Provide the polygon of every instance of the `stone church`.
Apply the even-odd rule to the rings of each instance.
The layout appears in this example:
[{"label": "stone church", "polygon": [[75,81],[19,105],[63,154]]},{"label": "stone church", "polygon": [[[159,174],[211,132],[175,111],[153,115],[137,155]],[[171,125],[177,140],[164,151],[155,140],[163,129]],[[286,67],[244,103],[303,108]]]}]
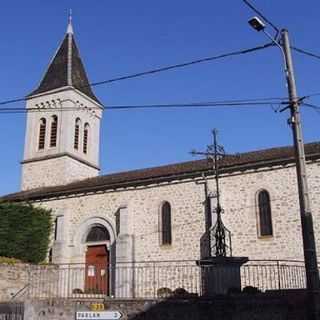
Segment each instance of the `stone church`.
[{"label": "stone church", "polygon": [[[200,240],[206,229],[206,204],[208,193],[215,193],[214,174],[212,163],[205,159],[106,175],[99,175],[99,153],[100,123],[104,108],[91,89],[76,43],[71,23],[69,23],[66,35],[46,71],[39,85],[26,99],[27,119],[24,156],[22,163],[22,191],[2,197],[2,200],[26,202],[52,209],[55,225],[48,259],[54,263],[81,263],[106,265],[110,263],[130,263],[142,261],[178,261],[200,259]],[[220,161],[221,173],[220,185],[221,203],[224,210],[222,218],[232,235],[233,256],[245,256],[251,259],[303,259],[301,228],[293,148],[281,147],[244,153],[236,157],[225,158]],[[305,144],[308,175],[317,246],[320,250],[320,143]],[[210,218],[214,221],[214,212]]]}]

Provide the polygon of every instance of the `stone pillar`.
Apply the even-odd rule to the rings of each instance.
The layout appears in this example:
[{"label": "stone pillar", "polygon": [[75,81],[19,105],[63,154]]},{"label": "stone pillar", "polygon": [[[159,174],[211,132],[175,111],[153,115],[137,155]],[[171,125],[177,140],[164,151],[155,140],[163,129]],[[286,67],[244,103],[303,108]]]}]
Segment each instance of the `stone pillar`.
[{"label": "stone pillar", "polygon": [[120,208],[116,214],[119,215],[118,219],[120,228],[119,229],[119,233],[116,240],[116,262],[114,265],[114,277],[115,281],[114,286],[114,294],[116,298],[134,298],[134,285],[133,262],[133,255],[134,251],[133,240],[133,235],[128,234],[128,210],[125,206],[125,208]]},{"label": "stone pillar", "polygon": [[67,234],[68,228],[68,221],[65,214],[67,213],[65,210],[64,214],[60,214],[60,213],[55,216],[55,238],[52,247],[52,262],[56,264],[69,263],[70,256],[68,244],[68,238]]},{"label": "stone pillar", "polygon": [[241,282],[240,267],[249,260],[247,257],[210,257],[210,258],[198,260],[197,265],[201,267],[201,274],[202,296],[213,296],[217,294],[227,294],[229,289],[236,289],[241,290]]}]

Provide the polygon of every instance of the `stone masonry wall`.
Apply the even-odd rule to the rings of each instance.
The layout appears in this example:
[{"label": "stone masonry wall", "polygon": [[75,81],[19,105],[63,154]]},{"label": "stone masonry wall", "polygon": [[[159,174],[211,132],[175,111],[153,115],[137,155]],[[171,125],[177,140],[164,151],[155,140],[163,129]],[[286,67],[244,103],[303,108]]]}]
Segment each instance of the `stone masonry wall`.
[{"label": "stone masonry wall", "polygon": [[[117,311],[122,314],[121,320],[160,320],[174,319],[185,320],[242,320],[246,319],[267,320],[302,320],[307,319],[306,301],[304,293],[294,292],[289,295],[264,294],[255,296],[249,295],[244,295],[224,297],[218,297],[214,299],[180,299],[158,300],[108,300],[104,301],[106,311]],[[76,311],[86,311],[90,310],[90,301],[70,301],[62,300],[38,301],[30,300],[25,303],[25,307],[24,320],[38,320],[42,319],[51,320],[65,320],[74,319]],[[98,303],[103,303],[101,299]]]},{"label": "stone masonry wall", "polygon": [[22,190],[25,190],[34,188],[65,184],[79,180],[88,178],[93,177],[98,175],[98,170],[94,168],[84,164],[78,161],[67,156],[62,157],[27,163],[22,164]]},{"label": "stone masonry wall", "polygon": [[12,265],[8,264],[0,264],[0,302],[5,301],[9,301],[12,299],[24,301],[28,297],[45,298],[66,297],[65,287],[58,287],[66,281],[60,273],[55,265],[33,265],[21,263]]},{"label": "stone masonry wall", "polygon": [[0,264],[0,301],[7,301],[11,299],[18,291],[22,289],[28,284],[29,274],[28,275],[29,266],[24,264],[18,264],[14,265],[6,264]]},{"label": "stone masonry wall", "polygon": [[[198,259],[200,251],[199,240],[204,231],[204,186],[195,180],[181,181],[160,185],[154,185],[149,187],[78,196],[56,200],[44,201],[40,204],[64,215],[63,238],[65,257],[65,262],[84,262],[85,248],[85,232],[84,225],[89,228],[90,222],[97,218],[107,221],[110,227],[109,232],[115,236],[115,213],[122,207],[127,207],[128,211],[127,232],[134,237],[134,251],[132,256],[135,261],[164,260],[177,260]],[[301,231],[295,167],[289,166],[269,169],[256,172],[247,172],[221,178],[221,187],[222,205],[224,209],[223,220],[232,233],[233,255],[247,256],[251,259],[303,259]],[[261,189],[265,189],[269,191],[271,199],[273,237],[258,237],[256,195]],[[320,196],[320,168],[318,162],[308,164],[308,175],[317,245],[320,249]],[[160,208],[163,201],[170,201],[172,209],[172,228],[173,236],[172,245],[167,246],[160,245],[159,224],[159,218]],[[213,180],[209,180],[209,190],[214,191]]]}]

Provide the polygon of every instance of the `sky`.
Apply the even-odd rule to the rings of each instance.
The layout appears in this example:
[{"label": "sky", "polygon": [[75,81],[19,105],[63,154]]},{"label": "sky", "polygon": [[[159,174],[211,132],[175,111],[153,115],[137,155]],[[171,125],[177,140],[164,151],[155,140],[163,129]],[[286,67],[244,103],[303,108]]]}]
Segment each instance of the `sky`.
[{"label": "sky", "polygon": [[[54,1],[33,0],[25,1],[12,0],[2,2],[0,14],[1,39],[0,44],[1,57],[0,62],[0,101],[23,97],[37,87],[51,58],[65,35],[68,12],[72,7],[75,37],[90,80],[94,82],[165,66],[256,46],[269,42],[264,34],[256,32],[250,28],[246,21],[255,14],[240,0],[214,1],[210,0],[194,1],[151,0],[122,1],[92,1],[76,0]],[[291,130],[287,124],[288,112],[276,113],[271,106],[209,108],[105,111],[102,122],[100,148],[101,174],[130,170],[192,160],[191,149],[204,150],[211,140],[210,131],[216,127],[219,132],[219,140],[229,154],[293,144]],[[199,102],[221,100],[287,97],[281,52],[278,48],[273,47],[257,52],[195,65],[184,68],[95,87],[94,92],[105,105],[132,105]],[[320,54],[319,20],[320,0],[299,1],[251,0],[278,28],[288,28],[293,45]],[[0,144],[1,148],[0,167],[1,178],[0,195],[20,191],[21,163],[23,157],[25,126],[25,114],[0,114]],[[295,53],[293,54],[299,96],[320,92],[320,60]],[[306,142],[319,141],[320,113],[310,108],[302,107],[303,134]],[[320,96],[311,98],[308,102],[320,105]],[[24,101],[9,105],[13,107],[25,107]]]}]

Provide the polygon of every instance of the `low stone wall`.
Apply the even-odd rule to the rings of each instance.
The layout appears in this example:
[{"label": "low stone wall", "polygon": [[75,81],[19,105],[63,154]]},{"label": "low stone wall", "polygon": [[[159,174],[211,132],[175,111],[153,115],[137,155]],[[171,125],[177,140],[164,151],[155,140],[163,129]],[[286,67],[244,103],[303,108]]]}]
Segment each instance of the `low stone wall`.
[{"label": "low stone wall", "polygon": [[[107,300],[104,302],[106,311],[119,311],[122,315],[121,320],[210,320],[245,320],[249,319],[262,320],[306,320],[306,296],[304,291],[294,291],[289,292],[268,293],[252,295],[247,294],[243,294],[231,296],[218,296],[214,299],[192,298],[187,298],[160,300]],[[25,315],[24,320],[36,320],[40,319],[53,320],[66,320],[75,319],[75,315],[76,311],[85,311],[89,309],[90,303],[103,303],[103,300],[97,301],[71,301],[66,300],[36,301],[30,300],[25,302]]]},{"label": "low stone wall", "polygon": [[[0,302],[9,301],[13,298],[17,301],[22,301],[29,297],[40,298],[50,298],[65,297],[64,288],[59,288],[59,277],[61,278],[58,267],[54,265],[35,265],[19,263],[15,264],[0,264]],[[64,280],[62,276],[61,282]]]},{"label": "low stone wall", "polygon": [[16,264],[12,265],[8,264],[0,264],[0,301],[7,301],[11,299],[15,294],[24,288],[28,284],[29,278],[29,265],[25,264]]}]

